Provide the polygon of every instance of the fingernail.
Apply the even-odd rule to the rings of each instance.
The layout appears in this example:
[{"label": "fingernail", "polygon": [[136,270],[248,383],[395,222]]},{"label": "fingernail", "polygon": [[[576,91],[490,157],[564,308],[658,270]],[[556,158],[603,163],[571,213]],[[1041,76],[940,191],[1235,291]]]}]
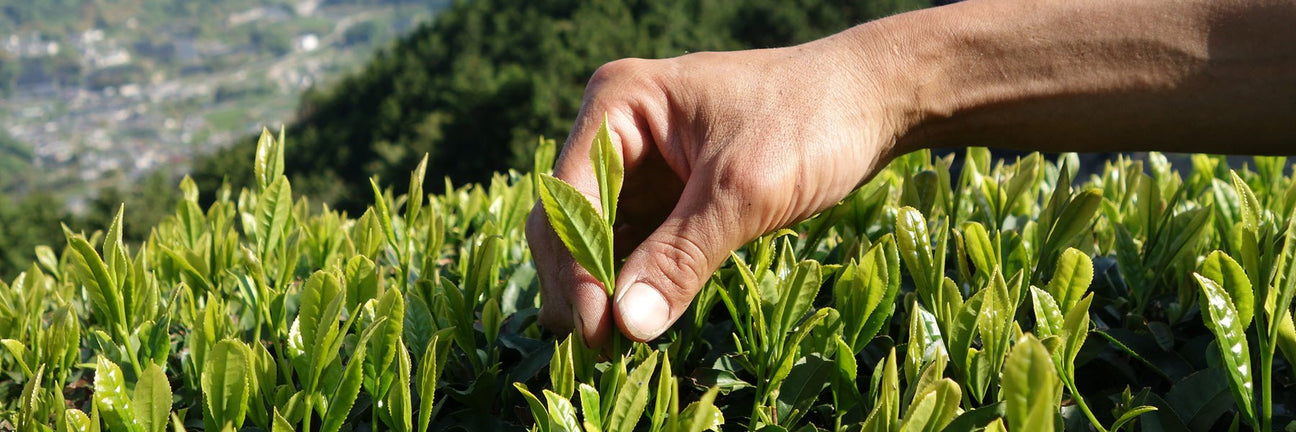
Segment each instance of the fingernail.
[{"label": "fingernail", "polygon": [[625,292],[617,302],[617,307],[621,314],[622,322],[631,335],[638,339],[645,340],[653,339],[665,331],[668,323],[669,307],[666,301],[656,289],[649,285],[642,283],[635,283]]},{"label": "fingernail", "polygon": [[573,333],[578,341],[586,347],[590,347],[585,338],[585,332],[583,319],[580,313],[576,308],[572,308],[571,311],[573,327]]}]

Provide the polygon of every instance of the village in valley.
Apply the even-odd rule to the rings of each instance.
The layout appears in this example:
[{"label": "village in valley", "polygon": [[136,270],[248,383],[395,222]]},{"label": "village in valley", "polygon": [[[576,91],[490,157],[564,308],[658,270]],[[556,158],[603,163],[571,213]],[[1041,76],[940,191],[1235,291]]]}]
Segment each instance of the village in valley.
[{"label": "village in valley", "polygon": [[161,18],[85,6],[69,10],[92,15],[63,25],[0,22],[0,123],[13,145],[25,146],[30,158],[30,178],[0,187],[1,192],[19,194],[32,189],[61,190],[73,210],[98,188],[128,184],[160,167],[184,166],[190,158],[290,120],[302,92],[356,68],[384,44],[430,18],[443,2],[371,1],[276,1],[186,2],[170,0],[122,0],[122,9],[168,7]]}]

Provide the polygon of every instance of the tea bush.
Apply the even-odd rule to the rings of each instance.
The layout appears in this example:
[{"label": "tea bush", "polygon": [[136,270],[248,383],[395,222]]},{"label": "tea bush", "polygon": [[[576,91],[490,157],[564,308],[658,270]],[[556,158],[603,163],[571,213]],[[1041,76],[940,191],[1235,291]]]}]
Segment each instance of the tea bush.
[{"label": "tea bush", "polygon": [[[708,282],[683,318],[665,336],[649,344],[628,344],[600,353],[537,326],[538,281],[522,232],[527,214],[540,197],[562,204],[564,184],[543,174],[551,168],[555,144],[542,141],[534,174],[497,173],[487,185],[447,186],[445,195],[424,194],[426,160],[411,176],[406,195],[397,196],[373,181],[374,203],[359,217],[297,199],[283,174],[283,136],[261,136],[249,190],[220,189],[210,207],[200,207],[196,184],[185,179],[175,211],[136,246],[120,241],[131,212],[124,208],[101,233],[65,232],[68,246],[60,256],[41,246],[36,263],[11,281],[0,282],[0,429],[29,431],[296,430],[515,430],[564,431],[755,430],[1207,430],[1284,428],[1292,419],[1296,334],[1290,313],[1296,289],[1296,189],[1282,158],[1256,158],[1253,167],[1234,172],[1218,156],[1194,155],[1186,177],[1155,153],[1144,162],[1121,159],[1077,184],[1075,155],[992,161],[986,149],[970,148],[961,167],[924,151],[901,157],[831,210],[790,229],[763,236],[740,250]],[[591,244],[573,249],[605,279],[614,278],[616,262]],[[604,190],[614,193],[618,171],[600,174]],[[596,215],[577,228],[612,222]],[[615,153],[596,157],[615,166]]]}]

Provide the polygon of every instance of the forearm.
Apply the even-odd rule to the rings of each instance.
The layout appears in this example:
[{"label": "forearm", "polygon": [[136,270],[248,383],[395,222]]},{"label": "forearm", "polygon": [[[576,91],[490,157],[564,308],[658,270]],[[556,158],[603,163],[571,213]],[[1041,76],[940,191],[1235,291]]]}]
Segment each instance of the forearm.
[{"label": "forearm", "polygon": [[851,48],[863,85],[877,88],[873,95],[891,111],[898,152],[937,146],[985,145],[1048,151],[1096,151],[1141,150],[1283,154],[1296,151],[1296,2],[1269,1],[1023,0],[975,0],[960,4],[900,15],[856,27],[821,43]]}]

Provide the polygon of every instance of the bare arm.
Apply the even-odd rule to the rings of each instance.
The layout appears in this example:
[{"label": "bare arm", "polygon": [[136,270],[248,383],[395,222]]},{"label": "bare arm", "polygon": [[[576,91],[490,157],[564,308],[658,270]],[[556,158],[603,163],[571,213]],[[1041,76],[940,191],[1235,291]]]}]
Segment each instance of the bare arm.
[{"label": "bare arm", "polygon": [[[1296,150],[1296,1],[1150,1],[1136,0],[1034,1],[992,0],[969,2],[897,16],[853,29],[823,42],[861,47],[856,53],[863,80],[876,80],[866,76],[880,71],[887,82],[875,83],[889,89],[901,129],[897,135],[902,150],[928,146],[993,145],[1043,151],[1091,151],[1136,150],[1285,154]],[[877,66],[874,55],[887,59],[882,70],[866,71]]]}]

